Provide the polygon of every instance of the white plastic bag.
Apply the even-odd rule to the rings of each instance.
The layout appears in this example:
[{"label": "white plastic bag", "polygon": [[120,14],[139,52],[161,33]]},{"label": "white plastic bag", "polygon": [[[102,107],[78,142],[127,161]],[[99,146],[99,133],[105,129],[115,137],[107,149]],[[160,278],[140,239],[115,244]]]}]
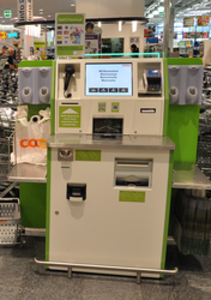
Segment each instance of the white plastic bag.
[{"label": "white plastic bag", "polygon": [[[47,165],[47,140],[50,134],[50,115],[47,110],[44,118],[42,120],[40,116],[33,116],[28,122],[26,118],[21,118],[16,121],[16,130],[14,136],[14,156],[15,163],[28,163],[40,165]],[[41,111],[41,115],[43,115],[43,111]]]}]

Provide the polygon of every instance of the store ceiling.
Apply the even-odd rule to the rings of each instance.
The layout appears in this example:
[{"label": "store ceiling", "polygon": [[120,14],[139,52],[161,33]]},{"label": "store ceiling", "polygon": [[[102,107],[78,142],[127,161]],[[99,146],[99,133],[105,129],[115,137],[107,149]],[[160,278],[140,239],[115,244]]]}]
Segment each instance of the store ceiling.
[{"label": "store ceiling", "polygon": [[[187,1],[181,0],[172,0],[171,2],[175,1],[175,14],[177,18],[182,18],[186,16],[194,16],[206,14],[210,14],[211,12],[211,1],[209,0],[185,0]],[[148,17],[148,13],[152,13],[154,9],[156,9],[160,6],[164,6],[164,1],[162,0],[145,0],[145,16]],[[150,18],[150,21],[157,22],[162,22],[163,20],[164,15],[156,15],[152,17],[154,18]]]},{"label": "store ceiling", "polygon": [[[56,12],[75,12],[75,6],[74,6],[77,2],[77,0],[34,0],[34,16],[39,16],[45,19],[50,20],[54,20]],[[189,15],[202,15],[206,13],[211,13],[211,1],[209,0],[171,0],[175,2],[175,10],[177,18],[182,18]],[[17,17],[17,0],[0,0],[0,24],[11,24],[14,20],[8,19],[3,18],[4,10],[8,9],[12,10],[12,14],[13,18]],[[148,14],[158,7],[164,5],[164,0],[145,0],[145,16],[148,17]],[[156,23],[163,22],[163,15],[157,15],[149,20]],[[44,11],[39,11],[42,9]]]},{"label": "store ceiling", "polygon": [[[71,5],[75,5],[76,1],[77,0],[34,0],[34,16],[38,16],[43,17],[48,20],[55,19],[55,13],[58,12],[74,12],[75,10],[75,6],[71,6]],[[17,0],[0,0],[0,16],[1,18],[4,14],[4,10],[9,9],[12,11],[12,18],[17,17]],[[1,24],[3,20],[3,23],[7,24],[11,23],[11,19],[0,18],[0,22]],[[43,8],[43,13],[42,15],[42,11],[39,10]]]}]

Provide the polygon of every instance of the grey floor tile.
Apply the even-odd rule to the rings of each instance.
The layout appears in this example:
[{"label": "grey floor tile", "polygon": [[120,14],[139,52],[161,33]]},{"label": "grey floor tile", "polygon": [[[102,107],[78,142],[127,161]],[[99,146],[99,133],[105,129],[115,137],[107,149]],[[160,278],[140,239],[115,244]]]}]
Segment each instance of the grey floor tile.
[{"label": "grey floor tile", "polygon": [[195,294],[195,298],[198,300],[207,299],[211,299],[211,271],[209,272],[203,272],[197,273],[199,272],[194,272],[186,274],[187,279],[190,286],[194,292]]},{"label": "grey floor tile", "polygon": [[83,296],[84,296],[83,300],[138,300],[142,300],[141,291],[141,286],[136,284],[136,278],[125,277],[111,276],[99,276],[95,277],[94,275],[89,275],[89,277],[85,278]]},{"label": "grey floor tile", "polygon": [[0,299],[3,300],[13,300],[15,299],[18,292],[18,287],[14,286],[11,280],[10,282],[10,286],[8,283],[7,285],[0,283]]},{"label": "grey floor tile", "polygon": [[83,300],[83,280],[79,277],[69,279],[67,276],[67,272],[62,272],[46,271],[44,267],[33,263],[29,263],[28,267],[25,274],[23,278],[22,284],[19,290],[16,300],[49,300],[60,300],[58,299],[64,300],[68,299],[75,300]]},{"label": "grey floor tile", "polygon": [[152,300],[156,299],[163,300],[194,300],[191,288],[188,286],[188,282],[183,272],[180,272],[173,276],[166,276],[162,279],[155,280],[151,279],[142,279],[142,283],[141,285],[143,296],[143,300]]}]

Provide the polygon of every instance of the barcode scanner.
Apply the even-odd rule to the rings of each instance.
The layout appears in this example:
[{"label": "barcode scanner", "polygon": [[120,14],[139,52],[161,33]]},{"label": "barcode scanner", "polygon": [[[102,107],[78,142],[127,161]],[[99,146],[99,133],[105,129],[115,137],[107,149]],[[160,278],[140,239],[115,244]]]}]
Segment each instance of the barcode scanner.
[{"label": "barcode scanner", "polygon": [[73,95],[71,93],[67,94],[67,91],[69,84],[71,78],[75,72],[75,70],[72,66],[68,66],[68,64],[65,68],[65,73],[66,71],[65,77],[64,92],[64,93],[65,98],[69,98]]}]

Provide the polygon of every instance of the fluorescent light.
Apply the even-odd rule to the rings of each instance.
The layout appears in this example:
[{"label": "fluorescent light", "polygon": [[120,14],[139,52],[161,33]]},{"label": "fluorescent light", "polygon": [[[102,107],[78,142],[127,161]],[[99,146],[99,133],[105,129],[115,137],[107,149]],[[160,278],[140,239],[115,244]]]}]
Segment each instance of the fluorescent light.
[{"label": "fluorescent light", "polygon": [[39,9],[39,11],[43,11],[43,9]]},{"label": "fluorescent light", "polygon": [[132,21],[132,32],[136,32],[137,30],[137,21]]},{"label": "fluorescent light", "polygon": [[160,3],[163,3],[164,1],[165,0],[161,0]]},{"label": "fluorescent light", "polygon": [[48,17],[51,17],[51,15],[48,15]]},{"label": "fluorescent light", "polygon": [[154,10],[153,13],[153,15],[158,15],[159,13],[159,11],[158,10]]},{"label": "fluorescent light", "polygon": [[75,6],[75,4],[71,4],[71,6]]},{"label": "fluorescent light", "polygon": [[119,31],[122,31],[122,21],[119,21],[118,24]]},{"label": "fluorescent light", "polygon": [[158,7],[158,12],[164,12],[164,8],[165,7],[162,6]]},{"label": "fluorescent light", "polygon": [[98,27],[101,27],[101,22],[98,22]]},{"label": "fluorescent light", "polygon": [[44,12],[40,12],[38,13],[42,15],[43,13]]}]

